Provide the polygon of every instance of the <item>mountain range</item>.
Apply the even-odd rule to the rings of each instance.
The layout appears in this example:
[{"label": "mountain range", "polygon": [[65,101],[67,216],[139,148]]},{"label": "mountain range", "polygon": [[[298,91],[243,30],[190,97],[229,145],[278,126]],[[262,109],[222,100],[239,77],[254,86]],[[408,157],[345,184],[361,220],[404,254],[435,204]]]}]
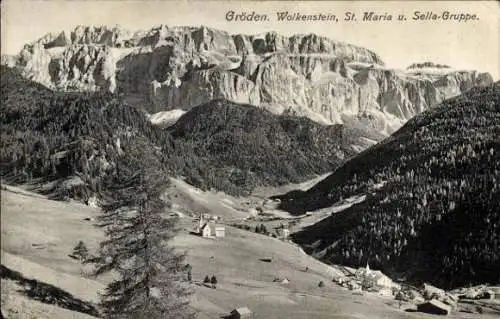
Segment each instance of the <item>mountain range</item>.
[{"label": "mountain range", "polygon": [[372,51],[312,34],[285,36],[272,32],[259,35],[235,35],[205,27],[157,27],[144,31],[132,32],[121,28],[79,26],[69,33],[49,34],[25,46],[17,56],[2,56],[1,111],[2,141],[0,173],[3,181],[13,184],[31,184],[36,190],[62,198],[72,198],[87,202],[92,198],[100,199],[116,171],[117,162],[130,144],[139,143],[159,155],[162,170],[204,190],[222,191],[233,195],[248,196],[257,186],[273,186],[301,182],[321,174],[334,172],[307,191],[298,190],[279,196],[280,208],[296,215],[324,210],[355,196],[364,200],[294,234],[294,239],[312,255],[326,262],[358,266],[367,263],[392,275],[414,282],[429,281],[446,288],[476,283],[500,283],[498,187],[500,164],[500,89],[489,74],[453,68],[428,62],[411,64],[405,71],[387,68],[381,58]]},{"label": "mountain range", "polygon": [[[112,174],[119,154],[127,143],[134,143],[135,138],[144,139],[152,150],[159,149],[164,157],[164,169],[174,176],[182,176],[192,185],[205,189],[214,189],[237,195],[248,195],[256,186],[272,186],[300,182],[335,169],[344,161],[382,138],[381,134],[359,126],[340,124],[325,126],[303,117],[279,116],[251,105],[238,104],[225,100],[214,100],[193,108],[178,119],[175,124],[165,128],[152,124],[142,110],[125,102],[115,94],[103,92],[54,92],[41,85],[23,78],[16,70],[2,66],[2,116],[2,158],[1,169],[2,177],[13,183],[37,182],[41,183],[56,182],[50,189],[61,187],[69,196],[87,201],[91,197],[100,196],[100,190],[108,173]],[[71,190],[66,189],[69,182]]]},{"label": "mountain range", "polygon": [[65,91],[108,91],[122,94],[131,103],[137,104],[152,113],[176,109],[187,110],[215,99],[224,99],[234,102],[258,106],[273,113],[307,117],[322,124],[341,124],[355,120],[386,135],[390,134],[415,115],[474,86],[492,84],[490,74],[473,71],[459,70],[430,63],[414,64],[406,70],[396,70],[385,67],[382,58],[368,49],[336,41],[313,34],[285,36],[273,32],[257,35],[232,35],[224,31],[203,27],[170,27],[162,25],[148,30],[134,32],[118,27],[79,26],[70,32],[49,34],[25,46],[17,56],[2,58],[3,63],[19,69],[24,77],[56,90]]}]

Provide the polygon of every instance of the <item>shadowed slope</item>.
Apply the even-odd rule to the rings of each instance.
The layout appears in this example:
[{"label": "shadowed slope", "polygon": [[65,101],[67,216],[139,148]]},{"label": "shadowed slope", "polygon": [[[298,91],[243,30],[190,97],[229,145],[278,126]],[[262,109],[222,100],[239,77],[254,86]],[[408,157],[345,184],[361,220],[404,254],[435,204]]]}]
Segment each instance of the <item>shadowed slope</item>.
[{"label": "shadowed slope", "polygon": [[357,194],[368,194],[367,200],[337,215],[328,218],[296,235],[296,240],[305,245],[309,245],[311,252],[320,254],[324,261],[362,266],[368,262],[393,274],[404,273],[416,281],[428,280],[443,286],[450,287],[481,282],[500,283],[500,207],[500,86],[496,84],[485,88],[475,88],[460,96],[446,101],[440,106],[413,118],[402,128],[387,139],[350,160],[328,177],[306,192],[295,192],[282,196],[282,208],[294,212],[302,212],[330,206],[340,199]]}]

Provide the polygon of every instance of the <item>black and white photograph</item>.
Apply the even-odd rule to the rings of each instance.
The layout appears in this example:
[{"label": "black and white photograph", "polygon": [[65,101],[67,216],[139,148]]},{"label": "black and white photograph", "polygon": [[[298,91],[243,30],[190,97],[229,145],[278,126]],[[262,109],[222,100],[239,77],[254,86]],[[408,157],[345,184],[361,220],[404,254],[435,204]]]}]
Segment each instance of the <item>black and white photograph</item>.
[{"label": "black and white photograph", "polygon": [[500,319],[500,1],[375,1],[29,0],[5,0],[1,2],[0,182],[1,215],[1,319],[353,319],[418,318]]}]

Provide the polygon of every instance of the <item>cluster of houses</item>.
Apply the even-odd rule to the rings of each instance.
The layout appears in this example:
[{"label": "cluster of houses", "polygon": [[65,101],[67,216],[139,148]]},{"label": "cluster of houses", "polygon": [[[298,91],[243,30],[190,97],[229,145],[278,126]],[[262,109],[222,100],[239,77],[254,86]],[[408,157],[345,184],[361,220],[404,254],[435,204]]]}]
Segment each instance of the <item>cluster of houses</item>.
[{"label": "cluster of houses", "polygon": [[392,281],[392,279],[385,275],[381,271],[375,270],[371,270],[367,263],[366,267],[357,269],[354,273],[350,272],[345,276],[339,277],[334,280],[340,285],[354,291],[359,291],[363,290],[380,293],[381,295],[392,296],[394,291],[400,289],[400,286]]},{"label": "cluster of houses", "polygon": [[397,300],[410,301],[417,304],[417,310],[422,312],[441,315],[451,314],[452,310],[460,308],[458,303],[462,299],[474,300],[477,299],[495,299],[496,295],[494,291],[495,287],[489,287],[484,285],[480,286],[464,288],[448,292],[428,284],[424,284],[421,289],[416,290],[415,288],[401,290],[396,297]]},{"label": "cluster of houses", "polygon": [[500,300],[500,287],[491,287],[484,285],[478,285],[480,286],[466,287],[468,288],[455,289],[452,293],[456,295],[460,299],[468,299],[472,300],[479,299],[491,299],[491,300],[495,299]]},{"label": "cluster of houses", "polygon": [[[380,271],[371,269],[367,263],[366,267],[361,267],[357,269],[344,268],[345,274],[333,279],[338,284],[353,291],[363,291],[374,292],[384,296],[395,296],[395,300],[400,300],[400,307],[402,301],[410,302],[416,305],[417,311],[441,315],[448,315],[453,309],[457,309],[457,304],[459,299],[494,299],[500,297],[500,286],[496,292],[493,287],[479,286],[466,288],[452,292],[446,292],[440,289],[427,284],[419,289],[405,285],[402,287]],[[199,219],[195,219],[195,233],[200,236],[207,238],[222,238],[226,236],[226,230],[223,224],[217,223],[218,217],[207,214],[200,214]],[[246,307],[242,307],[233,310],[225,318],[253,318],[255,314]],[[272,236],[286,240],[290,237],[290,225],[286,224],[281,224],[274,228],[275,232]],[[279,282],[286,285],[290,281],[286,278],[275,278],[273,282]],[[264,262],[272,262],[271,258],[261,258],[260,260]]]},{"label": "cluster of houses", "polygon": [[385,275],[381,271],[375,270],[371,270],[367,263],[366,267],[358,269],[353,272],[349,272],[347,276],[336,278],[337,283],[351,290],[366,291],[374,292],[386,296],[391,296],[395,295],[396,299],[402,301],[409,301],[417,303],[417,310],[421,312],[444,315],[449,314],[456,305],[457,300],[454,297],[447,294],[442,290],[427,284],[423,287],[422,291],[415,290],[402,289],[401,285],[393,282],[392,279]]}]

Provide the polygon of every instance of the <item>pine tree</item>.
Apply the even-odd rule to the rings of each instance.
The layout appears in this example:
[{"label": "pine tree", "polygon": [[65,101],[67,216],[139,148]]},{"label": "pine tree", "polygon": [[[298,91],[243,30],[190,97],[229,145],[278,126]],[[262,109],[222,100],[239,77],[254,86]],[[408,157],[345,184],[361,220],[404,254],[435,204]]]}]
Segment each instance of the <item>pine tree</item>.
[{"label": "pine tree", "polygon": [[212,286],[212,288],[216,288],[217,283],[217,279],[216,279],[215,275],[212,275],[211,280],[210,278],[210,282]]},{"label": "pine tree", "polygon": [[84,262],[85,262],[88,256],[88,250],[83,241],[79,241],[73,250],[72,256]]},{"label": "pine tree", "polygon": [[192,282],[192,266],[189,264],[188,264],[184,266],[184,270],[185,270],[187,274],[187,278],[188,282]]},{"label": "pine tree", "polygon": [[263,234],[267,234],[267,229],[264,224],[261,224],[260,228],[260,232]]},{"label": "pine tree", "polygon": [[119,274],[119,278],[109,284],[101,300],[104,318],[191,318],[195,315],[188,308],[188,297],[191,291],[184,279],[184,257],[167,244],[176,234],[176,219],[164,217],[167,205],[161,198],[168,185],[168,180],[162,171],[162,163],[150,149],[134,144],[128,147],[117,166],[117,173],[110,182],[114,188],[103,208],[103,214],[99,220],[104,228],[108,239],[101,243],[100,255],[95,273],[97,275],[113,270]]}]

